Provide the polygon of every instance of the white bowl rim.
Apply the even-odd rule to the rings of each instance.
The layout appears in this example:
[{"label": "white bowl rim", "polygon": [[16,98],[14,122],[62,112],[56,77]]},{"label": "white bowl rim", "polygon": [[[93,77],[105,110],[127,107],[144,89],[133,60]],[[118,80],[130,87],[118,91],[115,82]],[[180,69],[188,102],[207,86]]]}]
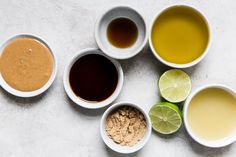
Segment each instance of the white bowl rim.
[{"label": "white bowl rim", "polygon": [[[148,28],[144,18],[143,17],[137,10],[132,7],[128,5],[117,5],[107,10],[100,15],[97,19],[95,23],[95,29],[94,34],[96,42],[99,48],[108,56],[115,59],[128,59],[135,56],[139,53],[140,53],[147,43],[148,39]],[[102,19],[106,14],[115,9],[117,9],[118,8],[125,9],[129,9],[131,11],[135,12],[140,18],[143,22],[146,30],[143,32],[145,32],[145,36],[143,41],[141,45],[134,51],[128,55],[123,57],[122,52],[120,56],[114,55],[109,51],[105,48],[101,42],[99,35],[99,26]]]},{"label": "white bowl rim", "polygon": [[197,95],[200,91],[210,88],[218,88],[223,90],[229,93],[235,97],[236,99],[236,91],[231,88],[225,85],[221,84],[206,84],[208,85],[204,85],[198,88],[193,92],[191,93],[187,99],[184,104],[183,111],[183,116],[185,127],[188,133],[194,140],[202,145],[207,146],[205,147],[217,148],[226,146],[231,144],[236,141],[236,133],[229,136],[225,138],[218,140],[212,141],[204,139],[200,137],[194,133],[193,132],[188,124],[187,117],[187,111],[190,103],[193,97]]},{"label": "white bowl rim", "polygon": [[[64,88],[67,94],[72,101],[78,105],[85,108],[90,109],[97,109],[102,108],[111,104],[119,95],[122,89],[124,80],[124,76],[122,68],[119,62],[103,54],[101,50],[94,48],[88,48],[81,50],[72,57],[65,68],[63,78],[63,82]],[[105,57],[113,63],[116,68],[118,75],[118,81],[117,86],[113,94],[106,99],[102,101],[98,102],[87,101],[75,95],[70,86],[69,79],[69,73],[72,66],[78,59],[86,55],[90,55],[88,54],[95,54],[100,55]]]},{"label": "white bowl rim", "polygon": [[0,85],[4,90],[13,95],[18,97],[27,98],[33,97],[41,94],[47,90],[52,84],[54,81],[56,77],[57,71],[57,59],[54,53],[47,43],[42,38],[37,35],[38,36],[31,34],[19,34],[11,37],[4,42],[3,43],[0,48],[0,55],[1,55],[6,45],[10,42],[18,38],[30,38],[34,39],[38,41],[42,44],[48,48],[52,56],[53,60],[53,70],[51,75],[49,79],[45,85],[44,85],[40,88],[34,91],[32,91],[26,92],[15,89],[9,85],[8,84],[4,79],[0,72]]},{"label": "white bowl rim", "polygon": [[[151,22],[149,30],[149,45],[151,49],[151,51],[156,58],[157,59],[163,64],[173,68],[181,68],[179,69],[187,68],[191,67],[197,64],[203,60],[208,53],[211,46],[212,40],[211,25],[206,15],[200,9],[195,7],[195,6],[188,4],[182,3],[179,3],[175,4],[169,5],[159,11],[154,17]],[[200,13],[199,14],[205,22],[208,28],[209,36],[209,40],[207,46],[201,56],[200,56],[196,59],[193,61],[189,63],[183,64],[178,64],[169,62],[165,60],[161,57],[159,55],[155,50],[152,43],[151,37],[152,29],[153,25],[158,17],[165,11],[169,9],[175,7],[179,7],[177,6],[187,7],[192,9],[198,13]]]},{"label": "white bowl rim", "polygon": [[[107,146],[114,151],[120,153],[124,154],[128,154],[136,152],[143,148],[146,145],[150,138],[152,130],[151,121],[149,116],[141,107],[134,103],[130,102],[120,101],[122,102],[118,102],[112,105],[104,112],[100,122],[100,134],[102,138],[102,139]],[[147,124],[147,128],[146,133],[147,135],[143,137],[143,138],[140,142],[142,141],[142,144],[135,148],[131,147],[126,147],[127,149],[124,148],[123,150],[117,149],[117,147],[110,145],[106,138],[107,137],[109,138],[104,130],[105,125],[105,121],[107,117],[112,111],[121,106],[130,106],[135,108],[139,110],[144,116],[146,120]],[[119,145],[117,144],[113,143],[116,145]]]}]

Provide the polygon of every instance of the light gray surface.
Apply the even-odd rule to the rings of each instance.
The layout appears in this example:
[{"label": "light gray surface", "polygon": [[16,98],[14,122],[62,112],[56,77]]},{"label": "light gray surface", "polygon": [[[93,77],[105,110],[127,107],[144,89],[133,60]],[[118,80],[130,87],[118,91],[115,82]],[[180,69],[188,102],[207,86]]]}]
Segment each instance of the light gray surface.
[{"label": "light gray surface", "polygon": [[[55,53],[58,59],[58,75],[52,87],[42,96],[31,99],[21,99],[13,97],[0,88],[0,157],[79,157],[92,157],[96,156],[103,157],[108,157],[122,156],[111,151],[104,145],[100,137],[99,130],[99,124],[101,116],[104,110],[93,111],[79,108],[68,99],[63,89],[62,78],[64,67],[71,57],[78,51],[84,48],[92,47],[96,47],[95,41],[93,36],[94,24],[97,16],[105,10],[115,5],[126,4],[136,8],[144,17],[148,25],[155,14],[165,6],[181,2],[185,2],[193,5],[203,11],[210,21],[212,33],[212,43],[209,54],[200,64],[186,71],[191,75],[193,86],[193,90],[202,85],[209,83],[222,83],[236,89],[236,4],[235,0],[208,0],[202,1],[196,0],[192,1],[162,0],[124,0],[120,1],[114,0],[39,0],[0,0],[0,42],[1,44],[11,36],[22,33],[30,33],[45,39]],[[168,68],[158,63],[147,46],[139,55],[129,60],[121,61],[124,70],[125,78],[124,87],[119,98],[115,101],[130,101],[138,103],[147,111],[153,104],[159,100],[158,91],[156,85],[157,79],[162,72]],[[235,157],[236,153],[236,144],[220,149],[212,149],[206,148],[194,142],[187,134],[183,126],[180,131],[174,135],[161,137],[153,132],[150,140],[144,149],[135,154],[131,155],[137,157],[179,156],[183,157],[214,156],[220,156]]]}]

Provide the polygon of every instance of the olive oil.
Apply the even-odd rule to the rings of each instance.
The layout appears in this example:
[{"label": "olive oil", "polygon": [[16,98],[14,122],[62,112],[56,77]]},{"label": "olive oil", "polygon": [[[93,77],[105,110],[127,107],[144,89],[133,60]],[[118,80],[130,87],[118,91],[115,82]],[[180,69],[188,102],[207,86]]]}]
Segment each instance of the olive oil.
[{"label": "olive oil", "polygon": [[156,52],[161,58],[168,62],[178,64],[184,64],[189,63],[195,60],[202,55],[207,47],[209,39],[209,33],[208,26],[204,18],[195,10],[189,7],[185,6],[176,6],[169,8],[163,12],[159,16],[154,23],[151,32],[151,41],[154,48]]},{"label": "olive oil", "polygon": [[187,120],[190,127],[192,131],[200,137],[204,139],[211,140],[217,140],[222,139],[233,134],[235,132],[236,128],[236,100],[234,96],[222,89],[218,88],[208,88],[210,89],[205,89],[201,91],[196,95],[194,96],[189,105],[187,112]]},{"label": "olive oil", "polygon": [[131,46],[136,42],[138,35],[138,30],[136,24],[131,20],[127,18],[117,18],[110,22],[107,29],[107,37],[110,43],[114,46],[120,48],[127,48]]}]

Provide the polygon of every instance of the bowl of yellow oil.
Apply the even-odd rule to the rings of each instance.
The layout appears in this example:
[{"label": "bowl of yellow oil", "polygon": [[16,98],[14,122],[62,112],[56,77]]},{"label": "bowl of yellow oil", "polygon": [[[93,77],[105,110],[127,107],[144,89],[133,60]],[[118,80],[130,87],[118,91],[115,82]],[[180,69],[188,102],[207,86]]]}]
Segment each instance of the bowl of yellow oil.
[{"label": "bowl of yellow oil", "polygon": [[205,146],[210,147],[222,147],[228,145],[232,143],[236,140],[236,95],[234,90],[224,85],[217,84],[214,84],[201,87],[191,94],[184,104],[183,115],[185,126],[187,131],[192,138],[199,143]]},{"label": "bowl of yellow oil", "polygon": [[191,6],[183,5],[174,5],[164,9],[159,13],[155,17],[151,25],[150,33],[149,38],[149,43],[152,51],[154,55],[159,61],[168,66],[176,68],[185,68],[190,67],[200,62],[204,58],[208,51],[210,43],[210,30],[208,21],[204,15],[198,10]]}]

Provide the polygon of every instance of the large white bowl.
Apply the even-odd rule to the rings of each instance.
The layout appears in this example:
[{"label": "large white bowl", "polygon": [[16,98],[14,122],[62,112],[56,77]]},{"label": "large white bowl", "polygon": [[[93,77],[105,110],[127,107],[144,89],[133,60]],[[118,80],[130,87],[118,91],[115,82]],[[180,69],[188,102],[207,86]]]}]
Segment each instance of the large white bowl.
[{"label": "large white bowl", "polygon": [[19,34],[21,35],[17,35],[9,39],[1,46],[0,51],[0,55],[7,44],[12,41],[18,38],[22,38],[26,37],[27,38],[31,38],[36,40],[45,45],[50,51],[52,55],[53,61],[53,70],[51,76],[45,85],[41,87],[41,88],[34,91],[26,92],[15,89],[9,85],[7,83],[2,76],[0,72],[0,83],[1,87],[11,94],[15,96],[21,97],[25,97],[25,98],[29,97],[33,97],[41,94],[47,90],[52,84],[56,76],[57,70],[57,62],[55,54],[53,52],[49,46],[40,38],[33,35],[25,34]]},{"label": "large white bowl", "polygon": [[[190,94],[190,95],[186,101],[184,105],[183,112],[183,116],[186,129],[189,134],[194,140],[203,145],[209,147],[217,148],[218,147],[223,147],[228,145],[236,141],[236,131],[229,136],[219,140],[207,140],[203,138],[200,137],[192,131],[190,126],[189,125],[187,118],[187,111],[190,103],[193,98],[194,97],[201,91],[210,88],[217,88],[222,89],[227,92],[231,94],[236,98],[236,94],[234,90],[224,85],[218,84],[209,84],[211,85],[206,85],[199,88]],[[199,116],[201,116],[200,114]],[[221,116],[220,114],[219,116]]]},{"label": "large white bowl", "polygon": [[[153,19],[150,26],[149,37],[149,44],[152,52],[155,57],[162,63],[170,67],[177,68],[186,68],[191,67],[197,64],[204,59],[204,58],[207,54],[209,50],[211,43],[211,31],[209,21],[205,15],[204,15],[202,11],[200,11],[194,7],[189,5],[181,4],[177,4],[179,5],[172,5],[167,7],[163,9],[159,12],[157,14]],[[207,46],[205,50],[202,54],[202,55],[198,57],[198,58],[193,61],[189,63],[183,64],[178,64],[169,62],[163,59],[154,48],[151,37],[152,32],[152,28],[155,22],[160,15],[165,11],[169,9],[175,7],[179,7],[177,6],[182,6],[190,8],[196,11],[200,15],[207,25],[208,26],[209,36],[209,40]]]},{"label": "large white bowl", "polygon": [[[148,141],[150,137],[152,129],[150,119],[148,115],[142,108],[137,105],[133,103],[125,102],[120,102],[113,105],[106,110],[103,115],[100,124],[100,133],[103,140],[106,145],[111,149],[119,153],[127,154],[136,152],[144,147]],[[145,134],[144,136],[138,143],[131,147],[127,146],[122,146],[116,143],[110,138],[108,136],[105,129],[105,124],[107,116],[113,111],[122,106],[130,106],[135,108],[141,112],[146,120],[147,125],[147,129]]]},{"label": "large white bowl", "polygon": [[[114,101],[118,96],[121,91],[123,85],[124,77],[122,68],[120,64],[115,60],[103,54],[100,50],[92,48],[89,48],[82,50],[73,57],[67,65],[64,72],[63,81],[64,87],[66,92],[70,99],[78,105],[85,108],[90,109],[96,109],[104,107],[108,105]],[[118,75],[118,83],[116,88],[112,95],[106,99],[102,101],[98,102],[88,101],[81,98],[76,95],[75,94],[71,88],[69,80],[69,75],[71,68],[76,61],[80,58],[86,55],[90,55],[88,54],[94,54],[101,55],[105,57],[113,63],[116,68]]]},{"label": "large white bowl", "polygon": [[[132,8],[128,6],[120,6],[112,8],[101,15],[98,19],[95,25],[95,38],[98,45],[101,50],[107,55],[113,58],[118,59],[127,59],[132,57],[138,54],[143,48],[147,42],[148,37],[147,28],[144,20],[140,14],[135,10]],[[135,43],[131,46],[127,48],[118,48],[114,46],[108,41],[107,36],[107,28],[110,22],[114,20],[114,19],[121,18],[121,17],[130,19],[131,20],[135,23],[138,29],[138,37]]]}]

